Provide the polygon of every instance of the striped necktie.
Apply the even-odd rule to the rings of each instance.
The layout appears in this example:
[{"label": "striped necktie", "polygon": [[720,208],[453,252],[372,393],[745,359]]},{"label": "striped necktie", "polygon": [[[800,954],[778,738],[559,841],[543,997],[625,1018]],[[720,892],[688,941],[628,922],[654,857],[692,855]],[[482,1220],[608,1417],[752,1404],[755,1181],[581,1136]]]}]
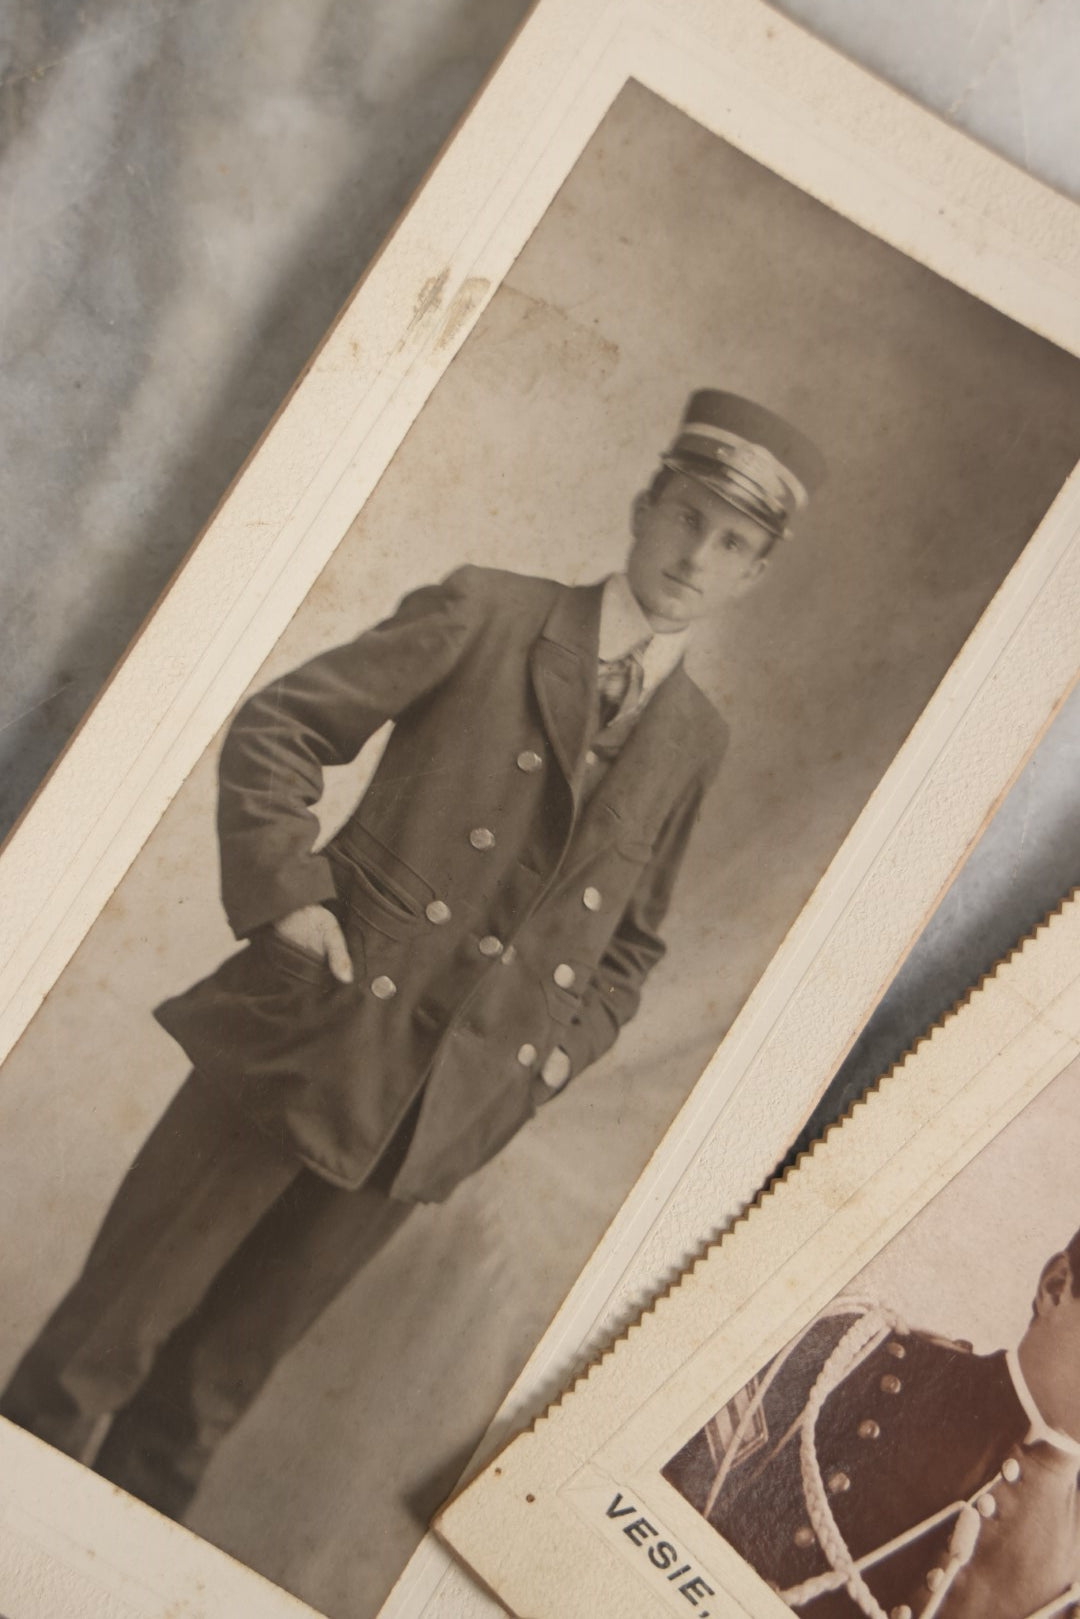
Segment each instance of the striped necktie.
[{"label": "striped necktie", "polygon": [[598,689],[600,701],[600,728],[606,728],[619,719],[633,712],[641,701],[645,675],[643,657],[652,637],[648,637],[639,642],[621,657],[611,660],[600,660],[598,666]]}]

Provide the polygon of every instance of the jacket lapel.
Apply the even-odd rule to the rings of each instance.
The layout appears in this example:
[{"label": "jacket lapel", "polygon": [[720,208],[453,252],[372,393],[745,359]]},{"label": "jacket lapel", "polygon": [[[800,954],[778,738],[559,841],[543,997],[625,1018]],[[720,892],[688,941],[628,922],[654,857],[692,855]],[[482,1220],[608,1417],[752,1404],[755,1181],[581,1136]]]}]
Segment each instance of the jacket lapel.
[{"label": "jacket lapel", "polygon": [[622,820],[656,829],[701,758],[700,694],[680,663],[654,692],[604,779],[598,794]]},{"label": "jacket lapel", "polygon": [[603,582],[590,586],[561,588],[543,629],[531,652],[530,664],[532,680],[543,722],[554,752],[567,781],[576,794],[584,752],[595,727],[598,709],[597,678],[600,609]]}]

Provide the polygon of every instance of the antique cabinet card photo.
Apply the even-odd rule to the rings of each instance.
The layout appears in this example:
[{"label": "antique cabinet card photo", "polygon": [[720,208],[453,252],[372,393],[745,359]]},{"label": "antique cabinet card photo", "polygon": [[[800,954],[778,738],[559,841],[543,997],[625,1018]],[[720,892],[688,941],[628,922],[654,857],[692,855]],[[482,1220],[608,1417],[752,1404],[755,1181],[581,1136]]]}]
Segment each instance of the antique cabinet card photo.
[{"label": "antique cabinet card photo", "polygon": [[531,1433],[516,1441],[439,1519],[439,1528],[517,1615],[721,1615],[963,1619],[1069,1615],[1080,1609],[1080,1376],[1080,1197],[1074,1163],[1080,1136],[1080,908],[1072,901],[779,1184]]},{"label": "antique cabinet card photo", "polygon": [[96,1573],[136,1613],[183,1592],[196,1613],[217,1613],[222,1552],[255,1573],[246,1612],[273,1614],[294,1598],[333,1616],[446,1611],[457,1576],[425,1529],[490,1429],[539,1410],[611,1314],[680,1177],[708,1156],[709,1205],[690,1214],[696,1241],[744,1207],[779,1160],[1080,668],[1080,213],[811,40],[759,2],[542,0],[0,859],[5,938],[0,1019],[0,1459],[5,1505],[0,1604],[12,1619],[33,1611],[20,1559],[97,1556]]}]

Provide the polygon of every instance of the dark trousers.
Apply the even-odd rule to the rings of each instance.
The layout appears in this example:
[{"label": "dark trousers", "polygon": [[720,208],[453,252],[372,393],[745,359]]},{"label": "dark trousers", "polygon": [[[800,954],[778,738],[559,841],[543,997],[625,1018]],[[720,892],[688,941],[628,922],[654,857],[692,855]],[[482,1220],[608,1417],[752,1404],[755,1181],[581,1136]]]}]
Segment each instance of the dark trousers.
[{"label": "dark trousers", "polygon": [[51,1316],[0,1397],[0,1414],[82,1460],[103,1416],[113,1417],[92,1466],[105,1477],[173,1518],[184,1512],[217,1445],[252,1402],[280,1359],[402,1223],[414,1205],[390,1199],[388,1191],[411,1135],[415,1108],[363,1187],[353,1192],[336,1188],[299,1165],[283,1145],[257,1133],[204,1078],[192,1073],[145,1143],[116,1194],[78,1280]]}]

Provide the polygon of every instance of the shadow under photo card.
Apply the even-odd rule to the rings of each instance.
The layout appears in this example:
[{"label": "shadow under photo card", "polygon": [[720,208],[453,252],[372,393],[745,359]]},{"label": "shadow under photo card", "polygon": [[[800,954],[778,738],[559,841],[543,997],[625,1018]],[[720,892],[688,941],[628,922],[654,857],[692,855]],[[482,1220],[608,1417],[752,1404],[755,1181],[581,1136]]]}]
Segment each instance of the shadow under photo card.
[{"label": "shadow under photo card", "polygon": [[[52,1319],[57,1435],[70,1417],[112,1420],[80,1454],[144,1499],[165,1450],[176,1494],[153,1498],[201,1538],[327,1614],[375,1615],[506,1397],[630,1197],[637,1218],[735,1097],[754,1127],[734,1131],[720,1217],[751,1197],[829,1076],[826,1045],[743,1099],[748,1070],[873,879],[924,915],[1076,673],[1080,566],[1068,479],[1080,449],[1077,357],[808,193],[631,76],[594,127],[579,108],[580,156],[548,155],[562,182],[503,278],[448,310],[426,353],[440,379],[248,691],[263,692],[204,751],[4,1063],[0,1182],[0,1378],[32,1373],[24,1358]],[[673,485],[648,490],[701,389],[761,403],[819,446],[830,476],[790,526],[693,630],[674,669],[652,635],[637,699],[628,684],[602,721],[601,693],[609,632],[642,617],[625,562]],[[774,520],[778,449],[719,433],[728,492]],[[853,949],[831,1043],[850,1039],[904,945]],[[199,980],[217,1018],[192,1060],[152,1017]],[[310,904],[345,932],[352,979],[277,927]],[[546,1374],[585,1336],[626,1267],[613,1247],[608,1268],[562,1322]],[[420,1184],[395,1179],[440,1123],[469,1161]],[[67,1288],[91,1276],[97,1320],[52,1317]],[[432,1076],[452,1048],[456,1088],[441,1115]],[[328,1052],[330,1027],[360,1028],[391,1033]],[[314,1072],[360,1076],[317,1106]],[[416,1084],[382,1115],[383,1090],[413,1063]],[[218,1268],[196,1278],[192,1253],[210,1228]],[[504,995],[512,1012],[479,1033],[468,1020]],[[123,1178],[139,1194],[93,1238]],[[265,1095],[300,1076],[292,1103],[270,1116]],[[346,1117],[353,1157],[322,1152]],[[561,1094],[546,1065],[561,1052],[572,1074]],[[689,1097],[701,1114],[660,1146]],[[153,1309],[136,1299],[134,1277],[153,1273]]]}]

